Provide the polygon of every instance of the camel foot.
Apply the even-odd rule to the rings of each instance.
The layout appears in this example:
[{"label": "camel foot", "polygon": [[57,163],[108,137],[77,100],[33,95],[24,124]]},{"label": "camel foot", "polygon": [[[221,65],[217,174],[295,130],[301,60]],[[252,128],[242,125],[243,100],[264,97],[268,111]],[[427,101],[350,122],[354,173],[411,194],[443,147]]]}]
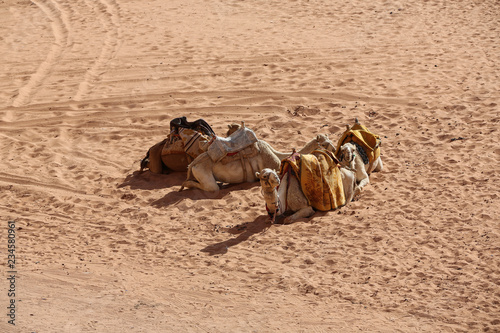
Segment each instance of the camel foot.
[{"label": "camel foot", "polygon": [[275,224],[276,217],[277,213],[275,212],[270,219],[270,223],[273,224]]},{"label": "camel foot", "polygon": [[292,215],[288,217],[284,220],[284,224],[287,224],[292,223],[302,218],[307,218],[311,217],[315,213],[314,209],[310,206],[303,208],[296,212]]},{"label": "camel foot", "polygon": [[188,181],[184,181],[181,186],[178,192],[180,192],[184,190],[184,188],[190,188],[189,184],[188,186]]}]

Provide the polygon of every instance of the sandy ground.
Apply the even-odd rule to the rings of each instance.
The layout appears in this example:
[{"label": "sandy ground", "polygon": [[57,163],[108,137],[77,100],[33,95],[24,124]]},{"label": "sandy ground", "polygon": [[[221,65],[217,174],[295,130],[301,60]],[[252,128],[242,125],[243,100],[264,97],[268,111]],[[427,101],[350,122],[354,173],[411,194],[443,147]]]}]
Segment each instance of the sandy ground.
[{"label": "sandy ground", "polygon": [[[500,7],[498,1],[360,1],[333,1],[72,0],[0,1],[0,150],[1,281],[0,304],[5,314],[10,302],[7,259],[8,220],[16,221],[15,328],[1,315],[0,332],[500,332],[500,194],[497,187],[500,182],[500,105]],[[383,139],[382,156],[386,170],[375,174],[357,200],[337,211],[322,213],[290,225],[269,225],[258,183],[230,185],[211,195],[197,190],[178,191],[186,173],[162,175],[138,172],[140,161],[150,146],[166,137],[170,119],[180,116],[208,121],[219,135],[224,135],[228,123],[243,121],[261,138],[283,152],[299,147],[319,133],[327,133],[334,142],[355,117]]]}]

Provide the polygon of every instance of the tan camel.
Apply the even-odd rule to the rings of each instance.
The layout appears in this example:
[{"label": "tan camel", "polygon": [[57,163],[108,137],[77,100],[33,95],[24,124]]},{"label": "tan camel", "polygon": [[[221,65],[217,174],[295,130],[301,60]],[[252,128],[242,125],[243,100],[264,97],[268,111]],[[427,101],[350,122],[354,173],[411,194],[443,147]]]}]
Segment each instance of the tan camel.
[{"label": "tan camel", "polygon": [[[308,201],[302,190],[301,184],[293,172],[290,178],[284,177],[280,186],[280,180],[276,171],[265,167],[261,172],[257,172],[256,176],[260,181],[264,198],[268,212],[271,217],[271,223],[275,222],[276,217],[288,212],[294,213],[283,220],[285,224],[293,222],[301,218],[306,218],[312,216],[316,211],[310,206]],[[356,192],[356,182],[354,172],[344,168],[340,168],[341,175],[346,204],[351,201]]]},{"label": "tan camel", "polygon": [[[187,179],[182,185],[179,191],[182,191],[185,187],[190,188],[198,188],[205,191],[216,191],[220,189],[217,181],[225,183],[237,183],[257,181],[255,170],[261,170],[265,168],[279,169],[281,160],[291,155],[290,154],[277,151],[269,144],[263,140],[258,140],[254,144],[258,151],[254,157],[242,160],[235,160],[225,164],[221,162],[214,162],[206,152],[198,156],[188,167]],[[310,153],[319,148],[325,148],[334,149],[333,143],[328,139],[327,135],[321,134],[307,143],[298,153],[305,154]]]}]

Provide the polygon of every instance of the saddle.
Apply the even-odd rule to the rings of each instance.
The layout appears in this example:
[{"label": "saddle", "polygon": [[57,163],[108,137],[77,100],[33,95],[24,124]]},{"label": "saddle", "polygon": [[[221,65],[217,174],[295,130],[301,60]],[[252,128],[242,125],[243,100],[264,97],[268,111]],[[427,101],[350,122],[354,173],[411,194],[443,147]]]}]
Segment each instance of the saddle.
[{"label": "saddle", "polygon": [[302,190],[310,205],[317,210],[324,211],[333,210],[342,206],[346,203],[341,175],[338,165],[338,161],[333,154],[325,150],[316,150],[309,154],[301,154],[295,153],[282,161],[280,168],[281,177],[289,177],[290,173],[294,174],[300,182]]},{"label": "saddle", "polygon": [[149,149],[145,157],[141,162],[141,170],[149,168],[151,172],[158,173],[167,173],[168,169],[161,158],[166,155],[181,155],[179,162],[183,163],[182,158],[186,163],[190,162],[204,151],[200,148],[206,143],[216,137],[215,133],[209,124],[201,118],[190,123],[185,116],[173,119],[170,123],[170,132],[167,138],[156,144]]},{"label": "saddle", "polygon": [[261,152],[257,143],[254,143],[249,146],[237,152],[227,154],[227,155],[220,160],[221,164],[226,164],[230,163],[234,161],[240,160],[240,161],[248,159],[253,158]]},{"label": "saddle", "polygon": [[248,147],[254,143],[258,141],[258,140],[255,134],[251,129],[247,128],[243,124],[240,128],[228,137],[227,138],[217,137],[212,141],[207,149],[207,153],[214,162],[217,162],[221,160],[225,157],[234,153],[236,153]]},{"label": "saddle", "polygon": [[211,127],[205,120],[201,119],[191,122],[187,121],[187,118],[184,116],[171,120],[170,125],[170,133],[178,134],[180,128],[185,128],[193,130],[202,133],[211,137],[217,136]]}]

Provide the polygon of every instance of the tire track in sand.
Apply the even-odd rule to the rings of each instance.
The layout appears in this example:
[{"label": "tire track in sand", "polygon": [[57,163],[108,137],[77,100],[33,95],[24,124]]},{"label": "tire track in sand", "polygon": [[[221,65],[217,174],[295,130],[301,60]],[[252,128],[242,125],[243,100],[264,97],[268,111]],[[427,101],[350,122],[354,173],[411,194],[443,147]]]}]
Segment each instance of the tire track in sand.
[{"label": "tire track in sand", "polygon": [[69,37],[68,26],[69,20],[66,14],[61,11],[62,7],[53,1],[49,0],[33,0],[31,1],[39,7],[51,22],[51,27],[54,37],[54,41],[46,58],[40,65],[35,72],[30,78],[27,84],[20,88],[18,95],[13,102],[11,106],[18,107],[29,104],[32,98],[52,71],[53,68],[58,62],[62,56],[64,49],[71,44]]},{"label": "tire track in sand", "polygon": [[76,14],[72,6],[64,0],[52,0],[55,6],[59,11],[61,20],[67,33],[66,38],[66,47],[72,48],[74,43],[73,38],[73,30],[71,22],[75,18]]},{"label": "tire track in sand", "polygon": [[98,2],[87,0],[84,2],[94,11],[100,22],[106,32],[103,48],[98,58],[91,68],[88,69],[84,77],[84,81],[79,84],[78,90],[73,100],[79,101],[83,100],[88,93],[98,84],[108,62],[114,58],[121,44],[122,34],[120,19],[119,7],[115,0],[99,0]]}]

